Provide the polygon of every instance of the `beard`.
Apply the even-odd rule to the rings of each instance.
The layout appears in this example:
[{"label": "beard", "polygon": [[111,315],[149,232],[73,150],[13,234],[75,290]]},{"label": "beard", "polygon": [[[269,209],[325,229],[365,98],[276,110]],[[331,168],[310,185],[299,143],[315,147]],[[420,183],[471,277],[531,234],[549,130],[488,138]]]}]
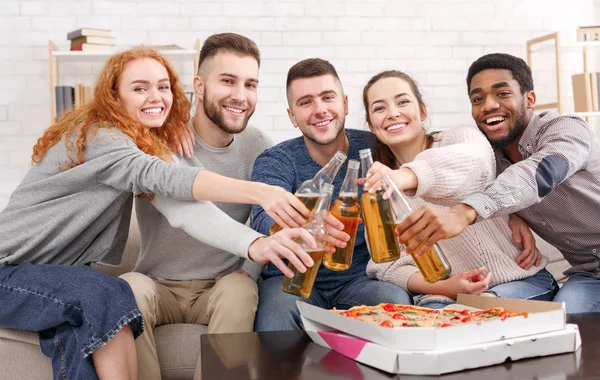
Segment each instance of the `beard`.
[{"label": "beard", "polygon": [[523,132],[527,126],[526,120],[527,108],[524,103],[516,116],[515,125],[511,127],[510,126],[506,136],[493,139],[490,138],[484,128],[478,127],[486,137],[493,148],[503,149],[518,139],[519,139]]},{"label": "beard", "polygon": [[319,141],[315,135],[315,134],[310,131],[310,128],[307,128],[307,133],[302,132],[304,136],[305,137],[316,144],[324,146],[333,143],[338,137],[343,130],[344,128],[345,120],[343,120],[338,123],[336,123],[335,127],[335,131],[336,131],[334,136],[325,140],[323,140]]},{"label": "beard", "polygon": [[250,110],[251,109],[246,110],[246,115],[242,122],[240,126],[231,126],[226,123],[225,117],[223,108],[219,106],[216,102],[212,102],[210,98],[204,97],[202,104],[205,115],[220,129],[229,134],[234,134],[241,133],[247,127],[249,119],[254,113],[254,109]]}]

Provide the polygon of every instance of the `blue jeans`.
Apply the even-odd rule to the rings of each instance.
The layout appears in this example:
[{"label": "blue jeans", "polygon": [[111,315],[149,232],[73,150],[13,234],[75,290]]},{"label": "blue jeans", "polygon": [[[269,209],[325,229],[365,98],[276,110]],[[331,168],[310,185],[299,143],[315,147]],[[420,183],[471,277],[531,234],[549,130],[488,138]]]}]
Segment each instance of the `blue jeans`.
[{"label": "blue jeans", "polygon": [[589,273],[576,273],[571,276],[561,288],[554,299],[557,302],[565,302],[566,310],[568,314],[574,313],[595,312],[600,311],[600,275]]},{"label": "blue jeans", "polygon": [[136,338],[143,330],[143,319],[137,308],[133,294],[128,284],[123,280],[109,276],[84,265],[74,266],[24,263],[17,265],[0,265],[0,326],[8,328],[39,332],[41,351],[52,359],[53,375],[55,379],[98,379],[90,355],[109,341],[124,325],[129,324]]},{"label": "blue jeans", "polygon": [[276,276],[266,279],[259,287],[259,303],[255,321],[255,331],[264,331],[298,330],[302,328],[300,314],[295,302],[297,300],[302,300],[313,305],[329,309],[334,307],[344,309],[360,305],[375,305],[382,303],[411,304],[412,300],[408,293],[401,288],[391,283],[379,281],[363,275],[338,288],[330,290],[320,290],[314,287],[311,296],[307,299],[281,291],[281,286],[284,276]]},{"label": "blue jeans", "polygon": [[[558,290],[558,285],[555,279],[546,269],[543,269],[532,276],[519,280],[503,283],[495,286],[485,291],[496,295],[501,298],[509,298],[529,300],[534,300],[551,301]],[[432,298],[430,299],[424,299],[417,304],[420,306],[439,309],[455,302],[450,300],[443,300]]]}]

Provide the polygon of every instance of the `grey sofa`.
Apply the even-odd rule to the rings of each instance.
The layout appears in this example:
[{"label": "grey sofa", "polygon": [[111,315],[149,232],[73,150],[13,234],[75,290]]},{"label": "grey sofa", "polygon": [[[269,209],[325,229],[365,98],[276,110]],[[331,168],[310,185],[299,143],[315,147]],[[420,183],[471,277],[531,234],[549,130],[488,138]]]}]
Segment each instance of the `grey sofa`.
[{"label": "grey sofa", "polygon": [[[171,325],[159,326],[154,330],[161,370],[162,379],[167,380],[193,379],[194,373],[199,360],[200,352],[200,336],[208,331],[208,326],[188,324],[175,324]],[[38,334],[30,332],[0,328],[0,380],[52,380],[51,360],[40,352]],[[94,266],[98,269],[115,276],[129,271],[133,268],[139,252],[139,233],[135,216],[132,216],[129,237],[121,266],[116,268],[110,267]]]}]

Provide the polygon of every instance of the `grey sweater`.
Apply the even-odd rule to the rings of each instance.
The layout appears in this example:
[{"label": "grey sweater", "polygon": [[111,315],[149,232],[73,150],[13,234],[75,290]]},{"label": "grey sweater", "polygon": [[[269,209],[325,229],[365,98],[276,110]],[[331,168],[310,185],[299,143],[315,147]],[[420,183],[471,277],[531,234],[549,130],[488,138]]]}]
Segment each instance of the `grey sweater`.
[{"label": "grey sweater", "polygon": [[0,212],[0,264],[16,264],[25,262],[63,264],[76,264],[100,261],[115,265],[119,264],[127,237],[131,212],[132,194],[153,193],[184,200],[192,200],[192,185],[199,168],[167,163],[138,149],[131,138],[115,128],[99,128],[97,133],[88,137],[88,144],[84,156],[84,163],[67,170],[61,170],[58,166],[68,161],[65,140],[61,141],[49,150],[41,163],[33,165],[21,183],[13,193],[6,208]]},{"label": "grey sweater", "polygon": [[[137,198],[135,208],[141,235],[141,253],[134,270],[158,279],[177,280],[211,280],[239,269],[245,270],[256,280],[260,274],[262,267],[246,259],[249,245],[263,235],[244,225],[249,219],[251,212],[251,205],[215,202],[187,202],[156,196],[153,201]],[[231,144],[224,148],[216,148],[207,144],[196,135],[196,144],[193,157],[180,159],[186,165],[203,168],[222,175],[243,180],[249,180],[256,157],[272,144],[270,139],[259,130],[249,125],[243,132],[236,134]]]}]

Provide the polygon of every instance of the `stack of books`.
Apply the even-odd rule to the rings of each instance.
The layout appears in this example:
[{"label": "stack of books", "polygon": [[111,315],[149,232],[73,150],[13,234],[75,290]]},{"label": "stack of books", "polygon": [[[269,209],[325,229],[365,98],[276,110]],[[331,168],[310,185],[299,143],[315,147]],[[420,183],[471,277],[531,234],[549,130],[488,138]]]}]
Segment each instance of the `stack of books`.
[{"label": "stack of books", "polygon": [[115,44],[115,38],[111,36],[111,31],[105,29],[85,28],[81,28],[67,33],[67,39],[71,41],[71,45],[70,50],[75,51],[104,51],[111,50]]}]

